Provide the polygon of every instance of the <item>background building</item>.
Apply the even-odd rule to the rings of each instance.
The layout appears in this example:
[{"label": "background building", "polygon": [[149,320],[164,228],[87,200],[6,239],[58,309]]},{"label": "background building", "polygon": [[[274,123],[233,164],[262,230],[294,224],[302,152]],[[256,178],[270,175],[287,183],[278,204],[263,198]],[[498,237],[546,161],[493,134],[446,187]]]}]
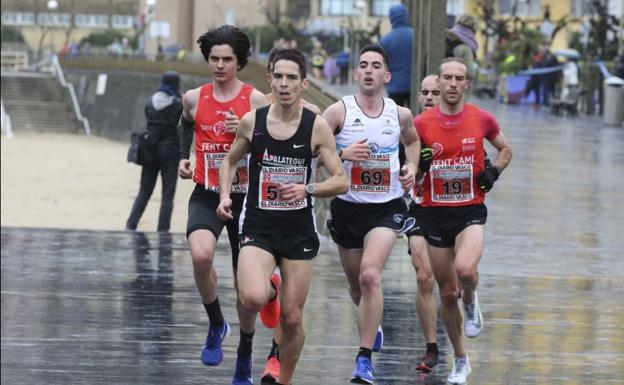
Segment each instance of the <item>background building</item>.
[{"label": "background building", "polygon": [[[190,52],[197,52],[196,38],[212,27],[226,23],[249,29],[270,24],[284,26],[301,31],[308,35],[325,34],[344,37],[344,47],[350,45],[353,35],[380,36],[390,30],[390,24],[387,16],[389,8],[402,0],[156,0],[2,0],[1,5],[3,26],[10,26],[20,30],[27,44],[35,51],[45,47],[58,52],[64,45],[78,41],[92,33],[110,30],[121,32],[129,38],[131,44],[147,54],[156,54],[159,47],[185,48]],[[509,17],[512,12],[529,25],[539,28],[543,21],[544,9],[549,8],[551,22],[555,24],[565,18],[566,24],[551,43],[554,49],[567,47],[573,33],[583,28],[583,20],[591,14],[590,0],[446,0],[449,23],[462,14],[469,14],[481,19],[483,15],[483,4],[492,4],[497,18]],[[621,18],[624,13],[624,0],[599,0],[616,17]],[[485,47],[483,34],[479,32],[480,46]],[[271,47],[261,47],[264,52]],[[417,0],[403,0],[404,3]],[[479,52],[481,58],[486,52]]]}]

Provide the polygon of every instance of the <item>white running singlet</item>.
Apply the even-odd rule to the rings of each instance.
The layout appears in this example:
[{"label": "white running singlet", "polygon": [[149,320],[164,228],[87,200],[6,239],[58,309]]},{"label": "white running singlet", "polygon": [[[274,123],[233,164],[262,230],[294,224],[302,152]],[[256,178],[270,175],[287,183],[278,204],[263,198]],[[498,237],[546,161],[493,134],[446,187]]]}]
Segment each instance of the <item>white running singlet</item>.
[{"label": "white running singlet", "polygon": [[383,98],[384,106],[380,115],[376,117],[370,117],[363,112],[357,102],[353,94],[342,98],[346,111],[343,127],[335,137],[337,148],[342,149],[365,138],[371,150],[370,159],[363,161],[344,161],[343,165],[350,182],[349,190],[344,194],[338,196],[339,199],[355,203],[384,203],[403,196],[403,190],[399,181],[400,162],[398,158],[400,134],[401,130],[397,107],[394,101],[388,98]]}]

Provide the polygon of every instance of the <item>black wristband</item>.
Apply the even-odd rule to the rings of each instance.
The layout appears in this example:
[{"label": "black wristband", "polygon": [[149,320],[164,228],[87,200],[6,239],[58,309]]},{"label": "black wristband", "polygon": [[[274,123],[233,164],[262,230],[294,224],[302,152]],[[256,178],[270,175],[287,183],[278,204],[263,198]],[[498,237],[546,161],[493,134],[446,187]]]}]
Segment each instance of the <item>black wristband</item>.
[{"label": "black wristband", "polygon": [[177,126],[178,130],[179,149],[178,150],[180,159],[190,159],[190,148],[193,140],[194,128],[195,122],[186,120],[183,116],[181,116]]}]

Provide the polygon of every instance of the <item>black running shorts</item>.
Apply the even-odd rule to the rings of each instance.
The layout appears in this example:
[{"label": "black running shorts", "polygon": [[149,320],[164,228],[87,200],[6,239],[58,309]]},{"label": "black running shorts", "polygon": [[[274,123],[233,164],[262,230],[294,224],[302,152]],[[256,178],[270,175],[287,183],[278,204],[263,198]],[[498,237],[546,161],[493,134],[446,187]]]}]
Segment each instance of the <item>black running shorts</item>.
[{"label": "black running shorts", "polygon": [[385,203],[353,203],[338,198],[334,198],[331,203],[331,219],[327,223],[331,236],[334,242],[341,247],[347,249],[362,249],[364,244],[364,237],[373,229],[379,227],[388,228],[397,232],[403,232],[406,224],[407,214],[407,207],[403,198],[398,198]]},{"label": "black running shorts", "polygon": [[320,243],[316,233],[304,234],[266,234],[251,233],[240,235],[240,247],[254,246],[264,250],[270,253],[274,256],[277,265],[280,264],[281,258],[285,258],[291,260],[311,260],[317,255],[320,247]]},{"label": "black running shorts", "polygon": [[421,205],[417,204],[412,201],[409,206],[408,215],[416,220],[415,225],[409,230],[404,234],[409,237],[412,236],[424,236],[424,230],[422,224],[422,213],[424,209]]},{"label": "black running shorts", "polygon": [[449,248],[454,246],[457,235],[467,227],[471,225],[480,224],[485,224],[487,219],[487,207],[483,204],[464,206],[452,207],[425,207],[422,213],[423,226],[427,242],[434,247],[445,248]]},{"label": "black running shorts", "polygon": [[224,226],[227,228],[228,236],[231,248],[233,269],[236,269],[239,251],[238,234],[239,217],[243,204],[245,194],[231,193],[232,202],[232,211],[235,218],[226,222],[222,220],[217,216],[216,211],[220,201],[219,194],[206,189],[197,183],[190,197],[188,207],[188,215],[186,235],[187,237],[195,230],[203,229],[211,231],[218,240]]}]

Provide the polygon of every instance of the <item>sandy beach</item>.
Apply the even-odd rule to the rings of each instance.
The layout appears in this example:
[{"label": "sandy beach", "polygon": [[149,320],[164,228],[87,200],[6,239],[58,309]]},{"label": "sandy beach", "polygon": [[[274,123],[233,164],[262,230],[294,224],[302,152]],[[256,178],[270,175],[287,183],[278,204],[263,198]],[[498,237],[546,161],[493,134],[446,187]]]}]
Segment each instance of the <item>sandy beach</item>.
[{"label": "sandy beach", "polygon": [[[15,137],[9,139],[2,135],[1,142],[1,226],[66,228],[108,230],[123,230],[134,199],[138,192],[141,167],[126,161],[127,144],[99,137],[76,134],[57,134],[16,132]],[[171,231],[184,233],[186,226],[187,202],[193,187],[193,182],[178,180]],[[159,181],[137,229],[144,231],[156,231],[161,189]]]}]

